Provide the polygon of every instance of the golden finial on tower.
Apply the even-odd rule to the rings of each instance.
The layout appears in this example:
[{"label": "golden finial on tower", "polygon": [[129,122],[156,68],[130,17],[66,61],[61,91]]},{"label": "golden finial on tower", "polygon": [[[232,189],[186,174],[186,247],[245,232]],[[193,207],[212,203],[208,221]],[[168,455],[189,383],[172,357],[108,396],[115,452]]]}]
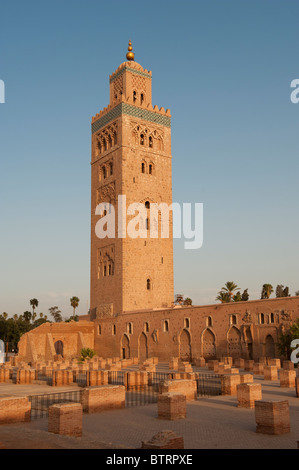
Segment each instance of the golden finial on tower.
[{"label": "golden finial on tower", "polygon": [[133,47],[132,49],[132,45],[131,40],[129,40],[128,51],[129,51],[126,55],[127,60],[132,61],[130,60],[134,60],[134,56],[136,55],[132,52]]}]

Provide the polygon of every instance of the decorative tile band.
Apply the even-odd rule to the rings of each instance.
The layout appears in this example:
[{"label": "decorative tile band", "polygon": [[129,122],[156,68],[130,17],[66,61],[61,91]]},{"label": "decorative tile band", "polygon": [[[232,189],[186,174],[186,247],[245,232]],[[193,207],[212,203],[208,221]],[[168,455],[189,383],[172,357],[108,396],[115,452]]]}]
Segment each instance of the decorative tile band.
[{"label": "decorative tile band", "polygon": [[113,76],[110,79],[110,83],[111,83],[126,71],[128,71],[137,75],[152,79],[152,76],[148,73],[137,70],[126,66],[123,68]]},{"label": "decorative tile band", "polygon": [[167,127],[171,127],[171,118],[167,116],[163,115],[125,103],[119,103],[118,105],[106,114],[93,123],[92,124],[92,134],[96,132],[105,126],[111,121],[123,114],[138,118],[158,124]]}]

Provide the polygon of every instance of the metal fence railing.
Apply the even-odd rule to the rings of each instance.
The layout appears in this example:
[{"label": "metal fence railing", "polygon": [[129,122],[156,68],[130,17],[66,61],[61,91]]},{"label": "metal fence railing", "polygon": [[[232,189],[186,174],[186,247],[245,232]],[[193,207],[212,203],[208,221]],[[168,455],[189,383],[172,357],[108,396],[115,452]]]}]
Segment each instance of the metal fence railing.
[{"label": "metal fence railing", "polygon": [[157,403],[158,399],[158,391],[156,387],[148,386],[143,386],[142,388],[134,390],[126,390],[125,407],[141,406],[150,404]]},{"label": "metal fence railing", "polygon": [[43,373],[42,371],[38,371],[37,374],[37,380],[43,382],[48,385],[52,385],[52,372]]},{"label": "metal fence railing", "polygon": [[82,390],[73,390],[71,391],[62,392],[40,395],[32,395],[27,397],[31,403],[31,419],[41,418],[48,416],[48,411],[50,406],[54,404],[61,403],[73,403],[71,402],[80,403],[81,401],[81,396]]},{"label": "metal fence railing", "polygon": [[[149,377],[148,384],[138,384],[128,387],[125,383],[125,371],[109,371],[108,382],[115,385],[126,385],[125,404],[126,407],[140,406],[150,404],[157,403],[158,399],[160,385],[163,381],[171,379],[173,377],[172,373],[168,373],[160,372],[150,373]],[[76,374],[76,382],[79,388],[68,391],[39,395],[32,395],[28,397],[31,403],[31,419],[43,417],[48,415],[48,409],[52,404],[59,403],[67,403],[71,402],[80,403],[82,395],[82,388],[87,387],[87,376],[85,372]],[[221,395],[221,375],[215,374],[206,374],[196,373],[197,392],[197,396],[214,396]],[[43,380],[47,383],[51,385],[52,377],[40,373],[37,380]]]},{"label": "metal fence railing", "polygon": [[109,371],[108,374],[108,382],[109,384],[118,385],[125,385],[125,371]]},{"label": "metal fence railing", "polygon": [[217,374],[204,374],[199,373],[197,376],[196,380],[197,384],[197,395],[200,396],[214,396],[221,395],[221,376]]},{"label": "metal fence railing", "polygon": [[81,373],[74,374],[74,382],[76,382],[79,387],[86,387],[87,385],[87,373],[85,372]]}]

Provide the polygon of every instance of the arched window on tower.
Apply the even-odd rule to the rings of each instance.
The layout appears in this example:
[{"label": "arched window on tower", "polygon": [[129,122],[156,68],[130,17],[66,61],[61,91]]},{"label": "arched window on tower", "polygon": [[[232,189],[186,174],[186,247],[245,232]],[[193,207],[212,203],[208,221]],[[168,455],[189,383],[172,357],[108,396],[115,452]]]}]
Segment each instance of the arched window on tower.
[{"label": "arched window on tower", "polygon": [[265,322],[264,314],[262,312],[260,315],[260,323],[262,324],[266,323]]},{"label": "arched window on tower", "polygon": [[152,148],[153,148],[153,140],[152,136],[149,136],[149,147]]},{"label": "arched window on tower", "polygon": [[113,164],[111,161],[109,164],[110,176],[113,175]]},{"label": "arched window on tower", "polygon": [[140,104],[142,105],[144,101],[144,95],[145,94],[141,93],[140,98]]},{"label": "arched window on tower", "polygon": [[106,168],[104,165],[102,168],[102,173],[103,179],[106,179],[107,173],[106,172]]},{"label": "arched window on tower", "polygon": [[164,332],[168,332],[169,330],[169,322],[168,320],[164,320],[164,324],[163,326]]},{"label": "arched window on tower", "polygon": [[150,290],[151,288],[151,280],[149,279],[147,279],[147,290]]},{"label": "arched window on tower", "polygon": [[149,164],[149,173],[151,176],[153,172],[153,168],[152,164]]},{"label": "arched window on tower", "polygon": [[137,94],[135,90],[133,92],[133,102],[135,103],[137,98]]},{"label": "arched window on tower", "polygon": [[97,144],[97,153],[99,156],[102,152],[102,146],[100,141],[98,141]]},{"label": "arched window on tower", "polygon": [[107,144],[106,139],[103,139],[103,151],[105,152],[107,149]]},{"label": "arched window on tower", "polygon": [[140,145],[144,145],[145,139],[144,138],[144,134],[140,134]]},{"label": "arched window on tower", "polygon": [[110,135],[108,137],[108,148],[110,149],[112,146],[112,139]]},{"label": "arched window on tower", "polygon": [[274,313],[271,313],[270,318],[270,323],[274,323]]},{"label": "arched window on tower", "polygon": [[113,145],[116,145],[117,143],[117,134],[115,131],[113,134]]},{"label": "arched window on tower", "polygon": [[142,162],[141,167],[141,172],[144,173],[145,173],[145,163]]},{"label": "arched window on tower", "polygon": [[147,201],[145,203],[145,208],[148,209],[150,208],[150,203],[151,202]]},{"label": "arched window on tower", "polygon": [[207,325],[208,327],[212,327],[212,318],[210,315],[207,320]]}]

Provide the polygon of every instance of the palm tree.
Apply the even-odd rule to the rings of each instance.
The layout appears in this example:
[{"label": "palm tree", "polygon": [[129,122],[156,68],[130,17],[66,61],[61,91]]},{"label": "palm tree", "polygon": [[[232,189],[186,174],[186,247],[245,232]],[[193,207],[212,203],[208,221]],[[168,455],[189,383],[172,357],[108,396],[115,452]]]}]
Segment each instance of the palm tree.
[{"label": "palm tree", "polygon": [[25,321],[29,323],[32,316],[31,312],[27,311],[25,312],[24,312],[23,316]]},{"label": "palm tree", "polygon": [[15,322],[18,320],[18,315],[16,314],[14,314],[13,318]]},{"label": "palm tree", "polygon": [[228,292],[220,291],[217,296],[216,299],[217,300],[221,301],[221,303],[226,303],[230,301],[229,298]]},{"label": "palm tree", "polygon": [[184,299],[184,305],[192,305],[192,299],[188,297]]},{"label": "palm tree", "polygon": [[73,318],[75,318],[75,311],[79,304],[80,300],[79,298],[74,296],[70,300],[71,306],[72,306],[74,310],[73,311]]},{"label": "palm tree", "polygon": [[2,317],[3,315],[3,317],[5,321],[8,317],[8,313],[4,312],[3,311]]},{"label": "palm tree", "polygon": [[234,291],[239,288],[238,287],[233,281],[228,281],[222,289],[225,293],[226,291],[229,297],[229,302],[230,302],[234,294]]},{"label": "palm tree", "polygon": [[264,284],[262,288],[261,297],[261,299],[269,299],[270,296],[273,292],[273,286],[270,284]]},{"label": "palm tree", "polygon": [[39,303],[37,299],[34,298],[30,300],[30,304],[32,307],[33,313],[33,317],[35,314],[35,307],[36,309]]},{"label": "palm tree", "polygon": [[241,293],[239,290],[233,297],[233,301],[236,302],[242,301],[242,298]]}]

